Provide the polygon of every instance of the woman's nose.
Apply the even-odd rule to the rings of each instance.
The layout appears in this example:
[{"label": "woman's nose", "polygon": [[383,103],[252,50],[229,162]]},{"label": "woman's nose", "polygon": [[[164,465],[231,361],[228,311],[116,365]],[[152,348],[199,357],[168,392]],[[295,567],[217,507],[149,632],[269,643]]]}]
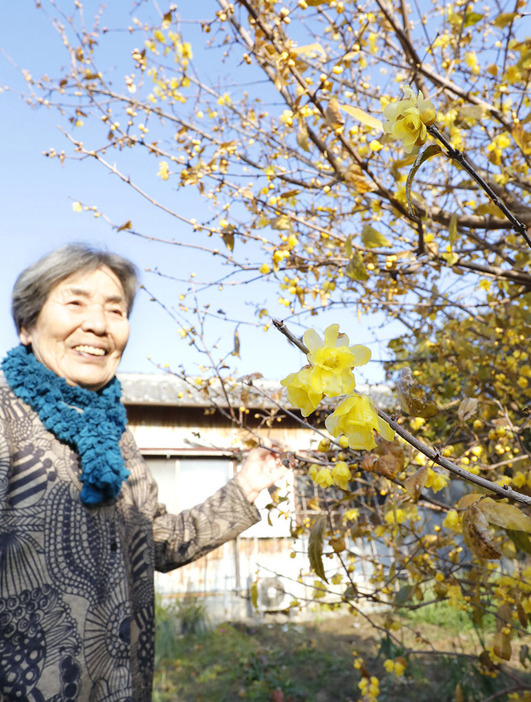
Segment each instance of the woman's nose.
[{"label": "woman's nose", "polygon": [[104,335],[107,331],[107,319],[104,308],[99,305],[88,305],[86,310],[82,325],[83,331],[90,331],[98,335]]}]

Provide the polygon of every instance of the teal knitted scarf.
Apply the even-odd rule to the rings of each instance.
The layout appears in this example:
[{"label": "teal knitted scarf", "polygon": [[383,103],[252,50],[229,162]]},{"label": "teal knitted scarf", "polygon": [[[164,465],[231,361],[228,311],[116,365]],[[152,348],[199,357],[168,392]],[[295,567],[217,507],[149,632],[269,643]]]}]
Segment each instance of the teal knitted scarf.
[{"label": "teal knitted scarf", "polygon": [[65,379],[58,376],[39,362],[28,347],[20,345],[8,352],[2,363],[5,378],[15,394],[37,412],[46,429],[54,434],[56,438],[72,447],[80,456],[82,490],[79,497],[85,504],[94,505],[116,498],[120,491],[122,483],[129,475],[118,443],[123,432],[127,421],[125,409],[121,401],[121,385],[115,376],[102,390],[95,392],[81,387],[68,385]]}]

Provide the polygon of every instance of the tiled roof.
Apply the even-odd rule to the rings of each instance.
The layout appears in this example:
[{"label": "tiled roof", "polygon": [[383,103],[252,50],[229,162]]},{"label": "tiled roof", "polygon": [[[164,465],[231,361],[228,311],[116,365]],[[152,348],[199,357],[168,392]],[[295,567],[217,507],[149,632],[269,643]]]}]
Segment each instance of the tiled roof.
[{"label": "tiled roof", "polygon": [[[122,386],[123,398],[125,405],[147,405],[195,407],[207,407],[212,405],[212,401],[220,406],[227,407],[227,395],[234,406],[244,406],[250,408],[271,408],[275,406],[275,400],[283,406],[288,406],[285,391],[277,380],[251,379],[251,386],[243,379],[227,383],[224,390],[219,381],[214,381],[209,387],[208,393],[194,382],[194,379],[186,380],[170,373],[165,374],[133,373],[117,373]],[[393,397],[388,386],[380,384],[378,385],[357,385],[358,390],[371,396],[378,405],[385,408],[393,404]]]}]

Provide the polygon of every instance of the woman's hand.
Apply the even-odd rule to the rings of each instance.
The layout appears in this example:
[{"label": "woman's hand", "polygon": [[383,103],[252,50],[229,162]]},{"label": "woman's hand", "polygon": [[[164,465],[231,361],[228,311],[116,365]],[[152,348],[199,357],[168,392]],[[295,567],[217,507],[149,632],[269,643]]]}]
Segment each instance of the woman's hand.
[{"label": "woman's hand", "polygon": [[256,498],[261,491],[273,485],[287,474],[287,469],[282,463],[278,453],[274,453],[266,448],[255,448],[249,452],[240,469],[236,477],[249,502],[253,503]]}]

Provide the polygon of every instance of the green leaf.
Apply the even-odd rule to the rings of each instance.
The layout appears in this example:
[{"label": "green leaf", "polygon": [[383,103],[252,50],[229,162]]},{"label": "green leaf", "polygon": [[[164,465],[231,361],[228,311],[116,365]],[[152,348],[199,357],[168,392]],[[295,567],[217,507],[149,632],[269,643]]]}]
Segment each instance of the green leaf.
[{"label": "green leaf", "polygon": [[507,529],[506,532],[508,536],[514,544],[517,550],[524,552],[531,555],[531,538],[527,532]]},{"label": "green leaf", "polygon": [[250,591],[251,601],[252,605],[255,610],[258,610],[258,585],[257,581],[253,581],[251,585]]},{"label": "green leaf", "polygon": [[513,22],[516,17],[518,16],[517,13],[502,13],[492,22],[493,26],[500,28],[504,28]]},{"label": "green leaf", "polygon": [[358,251],[354,251],[351,256],[348,264],[345,271],[349,278],[353,280],[360,281],[365,281],[369,279],[369,276],[366,270],[361,253]]},{"label": "green leaf", "polygon": [[484,16],[483,14],[471,11],[466,13],[464,23],[463,22],[464,29],[474,25],[481,20]]},{"label": "green leaf", "polygon": [[364,245],[370,248],[378,248],[389,247],[391,243],[388,238],[373,227],[369,224],[365,224],[362,230],[361,238]]},{"label": "green leaf", "polygon": [[323,515],[317,517],[310,530],[308,548],[308,555],[311,567],[318,577],[319,577],[327,583],[328,581],[325,575],[322,558],[324,535],[326,527],[326,517]]},{"label": "green leaf", "polygon": [[456,213],[452,213],[449,225],[449,241],[450,247],[453,247],[457,239],[457,217]]},{"label": "green leaf", "polygon": [[375,130],[382,131],[383,127],[381,120],[369,114],[360,108],[348,105],[341,105],[340,103],[339,107],[348,114],[365,125]]},{"label": "green leaf", "polygon": [[412,597],[415,587],[411,585],[403,585],[400,589],[395,595],[394,604],[399,606],[407,603]]},{"label": "green leaf", "polygon": [[412,168],[408,175],[406,186],[406,194],[409,212],[413,217],[415,213],[414,207],[411,201],[411,190],[414,178],[421,165],[430,158],[442,152],[441,147],[433,143],[417,156]]}]

